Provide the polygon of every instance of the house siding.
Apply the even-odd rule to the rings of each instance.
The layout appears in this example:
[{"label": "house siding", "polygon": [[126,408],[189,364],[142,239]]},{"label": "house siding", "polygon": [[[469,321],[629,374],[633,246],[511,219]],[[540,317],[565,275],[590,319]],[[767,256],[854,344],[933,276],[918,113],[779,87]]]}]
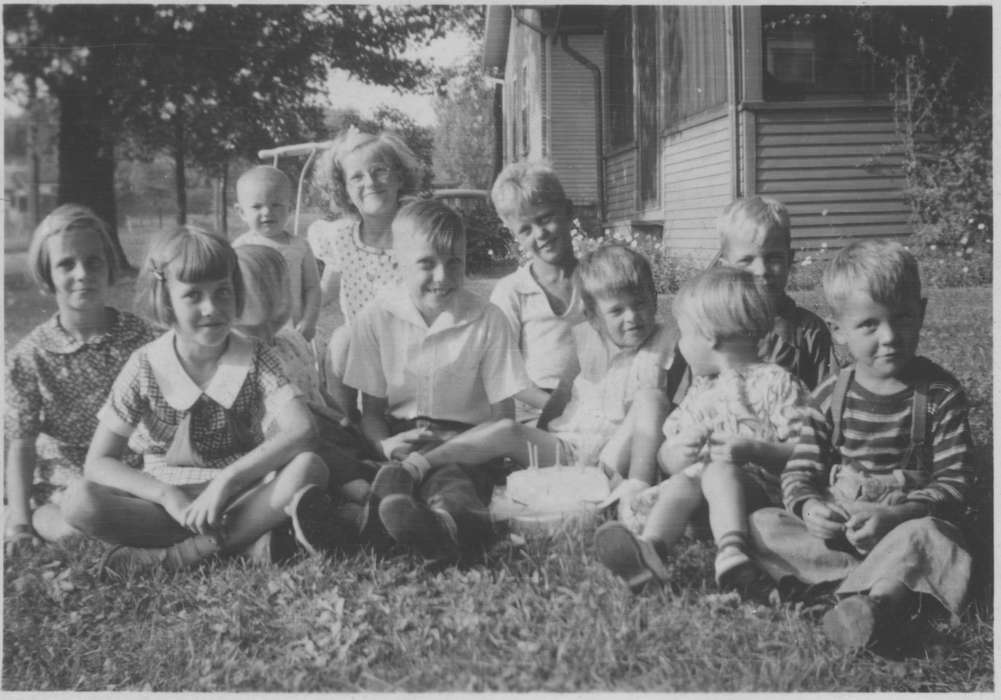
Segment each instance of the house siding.
[{"label": "house siding", "polygon": [[[596,207],[598,203],[597,158],[594,79],[590,70],[565,53],[558,42],[550,46],[551,72],[549,101],[551,120],[548,127],[551,160],[569,198],[579,206]],[[601,35],[575,35],[568,38],[570,46],[602,69],[604,61],[603,39]]]},{"label": "house siding", "polygon": [[635,148],[626,148],[606,158],[605,162],[606,174],[606,220],[610,228],[617,229],[627,226],[635,211],[635,184]]},{"label": "house siding", "polygon": [[682,255],[703,257],[718,248],[714,222],[723,208],[730,201],[732,164],[729,122],[725,116],[670,134],[663,139],[662,164],[663,181],[664,241],[668,248]]},{"label": "house siding", "polygon": [[849,239],[897,237],[911,234],[910,211],[903,193],[905,182],[901,169],[902,149],[896,136],[892,116],[888,108],[829,108],[756,112],[755,176],[757,194],[772,196],[788,205],[795,246],[814,249],[824,244],[839,248]]}]

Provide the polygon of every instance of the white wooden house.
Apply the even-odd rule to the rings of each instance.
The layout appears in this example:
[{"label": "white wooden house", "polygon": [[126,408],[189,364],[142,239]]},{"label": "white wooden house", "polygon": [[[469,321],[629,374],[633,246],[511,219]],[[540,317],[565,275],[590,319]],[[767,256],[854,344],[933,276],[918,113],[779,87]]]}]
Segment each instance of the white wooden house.
[{"label": "white wooden house", "polygon": [[552,162],[576,205],[606,230],[633,228],[661,234],[673,251],[705,256],[717,247],[713,220],[733,197],[754,194],[774,196],[789,205],[796,247],[840,246],[846,238],[902,236],[911,231],[887,79],[858,50],[843,14],[817,6],[666,6],[553,5],[516,7],[487,5],[483,67],[503,82],[503,162],[544,157]]}]

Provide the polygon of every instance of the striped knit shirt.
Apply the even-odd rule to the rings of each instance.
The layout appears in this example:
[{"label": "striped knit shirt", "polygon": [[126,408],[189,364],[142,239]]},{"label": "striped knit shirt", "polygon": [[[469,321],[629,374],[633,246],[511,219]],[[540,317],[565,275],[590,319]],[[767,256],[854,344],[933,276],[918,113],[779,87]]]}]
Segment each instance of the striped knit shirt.
[{"label": "striped knit shirt", "polygon": [[[831,409],[833,391],[837,378],[834,374],[813,392],[806,424],[782,475],[783,500],[787,509],[799,514],[805,501],[811,498],[825,499],[830,469],[835,464],[850,464],[870,474],[887,474],[896,469],[919,469],[917,458],[909,465],[901,463],[911,443],[913,389],[909,388],[895,394],[885,396],[873,394],[853,380],[847,391],[842,418],[843,443],[839,449],[832,445],[833,421]],[[967,417],[967,399],[957,379],[927,358],[915,358],[914,375],[926,378],[929,385],[926,444],[929,456],[925,485],[907,492],[906,500],[927,503],[933,515],[950,518],[957,517],[969,497],[974,478],[972,442]]]}]

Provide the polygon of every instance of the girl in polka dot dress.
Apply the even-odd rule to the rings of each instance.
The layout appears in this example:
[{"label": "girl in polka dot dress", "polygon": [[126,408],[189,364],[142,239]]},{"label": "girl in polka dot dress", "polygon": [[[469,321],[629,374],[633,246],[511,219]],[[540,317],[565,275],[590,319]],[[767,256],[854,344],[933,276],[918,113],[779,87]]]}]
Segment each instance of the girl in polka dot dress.
[{"label": "girl in polka dot dress", "polygon": [[[166,333],[133,353],[116,379],[98,417],[99,423],[86,459],[84,479],[69,488],[64,503],[65,518],[80,531],[116,546],[106,556],[101,570],[115,572],[155,567],[179,570],[217,554],[243,551],[275,528],[285,525],[289,512],[296,524],[298,502],[311,490],[327,488],[328,468],[311,450],[315,439],[314,427],[300,391],[288,381],[272,349],[231,331],[244,303],[243,286],[235,252],[224,238],[189,225],[155,237],[137,283],[140,304],[160,323],[171,326]],[[132,469],[121,460],[128,442],[144,455],[144,470]],[[262,426],[264,416],[274,416],[279,428],[266,438]],[[302,543],[312,552],[317,543]]]},{"label": "girl in polka dot dress", "polygon": [[67,485],[80,478],[86,451],[97,425],[97,413],[118,373],[132,352],[152,340],[156,334],[152,327],[132,314],[106,306],[106,294],[115,277],[115,254],[105,223],[88,208],[66,203],[49,214],[36,229],[28,253],[29,271],[43,293],[53,294],[58,312],[23,338],[7,356],[5,433],[8,444],[6,471],[7,520],[5,530],[6,550],[11,553],[20,546],[37,544],[39,539],[53,542],[78,533],[66,523],[59,505]]},{"label": "girl in polka dot dress", "polygon": [[319,157],[314,184],[329,197],[331,211],[344,215],[333,221],[318,220],[309,227],[307,236],[316,258],[324,264],[321,286],[324,305],[338,295],[345,323],[331,335],[324,365],[325,380],[330,396],[347,417],[357,418],[357,396],[355,391],[345,386],[342,381],[347,355],[351,321],[380,291],[395,284],[397,263],[392,248],[391,224],[401,204],[401,199],[416,192],[420,184],[421,167],[415,155],[399,136],[390,132],[369,134],[352,127],[335,139],[334,145]]}]

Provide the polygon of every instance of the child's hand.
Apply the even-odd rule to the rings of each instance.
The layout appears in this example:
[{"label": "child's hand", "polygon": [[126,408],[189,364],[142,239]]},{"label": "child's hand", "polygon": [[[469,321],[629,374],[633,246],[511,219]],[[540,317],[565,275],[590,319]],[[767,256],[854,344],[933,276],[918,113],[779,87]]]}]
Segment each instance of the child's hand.
[{"label": "child's hand", "polygon": [[221,474],[208,484],[204,491],[191,503],[185,511],[183,525],[187,528],[200,534],[210,534],[219,530],[225,510],[236,494],[236,482]]},{"label": "child's hand", "polygon": [[847,513],[840,507],[832,503],[825,503],[817,499],[810,499],[804,505],[801,511],[803,520],[808,530],[813,536],[824,540],[833,539],[845,532],[845,524],[848,519]]},{"label": "child's hand", "polygon": [[185,492],[178,488],[174,487],[169,487],[165,492],[160,502],[160,504],[174,520],[185,527],[185,512],[192,502]]},{"label": "child's hand", "polygon": [[708,435],[708,431],[697,429],[683,430],[672,436],[665,439],[664,447],[677,455],[679,459],[683,459],[689,464],[699,459],[699,454],[706,442]]},{"label": "child's hand", "polygon": [[315,335],[316,330],[315,325],[309,324],[302,320],[300,323],[296,324],[295,329],[302,334],[307,341],[312,341]]},{"label": "child's hand", "polygon": [[386,459],[401,461],[410,453],[436,440],[434,433],[428,429],[418,427],[389,437],[379,442]]},{"label": "child's hand", "polygon": [[4,538],[4,548],[6,557],[11,557],[20,552],[29,551],[42,545],[42,541],[35,532],[31,526],[25,523],[22,523],[10,526],[6,530]]},{"label": "child's hand", "polygon": [[845,535],[850,544],[862,554],[868,553],[891,530],[900,524],[900,520],[889,510],[882,508],[876,508],[872,510],[858,513],[851,516],[845,524]]},{"label": "child's hand", "polygon": [[758,440],[744,437],[730,433],[714,432],[709,437],[709,448],[710,460],[714,462],[728,462],[738,465],[745,464],[754,460],[757,449]]}]

